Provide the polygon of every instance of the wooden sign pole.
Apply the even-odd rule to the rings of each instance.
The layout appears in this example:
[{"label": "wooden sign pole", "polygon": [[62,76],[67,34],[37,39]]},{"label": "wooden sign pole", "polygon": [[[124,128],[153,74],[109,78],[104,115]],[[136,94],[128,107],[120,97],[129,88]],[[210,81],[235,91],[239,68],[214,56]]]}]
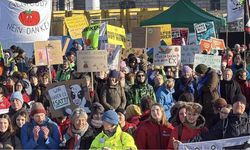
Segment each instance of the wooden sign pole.
[{"label": "wooden sign pole", "polygon": [[49,55],[48,51],[49,47],[52,47],[49,43],[46,47],[46,54],[47,64],[49,71],[49,79],[50,83],[52,83],[52,79],[51,70],[50,66]]}]

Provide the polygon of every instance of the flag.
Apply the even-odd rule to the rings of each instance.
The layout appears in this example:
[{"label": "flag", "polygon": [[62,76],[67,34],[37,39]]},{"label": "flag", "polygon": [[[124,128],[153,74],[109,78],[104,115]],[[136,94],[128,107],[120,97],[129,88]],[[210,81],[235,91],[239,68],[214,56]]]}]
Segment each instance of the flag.
[{"label": "flag", "polygon": [[249,0],[245,0],[245,13],[244,18],[245,28],[245,32],[249,34],[250,34],[250,13],[249,8],[250,10],[250,4]]},{"label": "flag", "polygon": [[0,44],[0,61],[3,61],[4,59],[3,48],[1,42]]},{"label": "flag", "polygon": [[242,0],[227,0],[227,18],[228,22],[232,22],[243,19],[244,17],[244,2],[243,4]]}]

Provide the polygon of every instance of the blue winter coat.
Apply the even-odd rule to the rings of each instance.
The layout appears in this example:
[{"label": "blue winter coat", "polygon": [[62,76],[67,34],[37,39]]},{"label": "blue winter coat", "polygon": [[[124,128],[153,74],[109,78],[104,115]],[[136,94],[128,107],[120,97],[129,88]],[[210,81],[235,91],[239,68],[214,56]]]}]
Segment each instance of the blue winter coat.
[{"label": "blue winter coat", "polygon": [[164,108],[164,109],[168,120],[171,116],[171,115],[170,111],[172,106],[173,106],[175,102],[173,97],[173,93],[176,91],[173,89],[171,90],[167,89],[164,85],[162,86],[157,90],[156,94],[157,102],[161,104]]},{"label": "blue winter coat", "polygon": [[49,119],[50,118],[45,118],[45,120],[43,124],[38,126],[40,126],[41,127],[46,125],[49,130],[49,137],[46,141],[44,138],[44,134],[42,130],[40,130],[39,135],[39,137],[37,141],[34,140],[33,130],[34,126],[37,126],[37,125],[32,118],[31,121],[23,125],[22,129],[21,130],[21,142],[24,150],[25,149],[58,149],[59,147],[60,140],[60,136],[57,124]]}]

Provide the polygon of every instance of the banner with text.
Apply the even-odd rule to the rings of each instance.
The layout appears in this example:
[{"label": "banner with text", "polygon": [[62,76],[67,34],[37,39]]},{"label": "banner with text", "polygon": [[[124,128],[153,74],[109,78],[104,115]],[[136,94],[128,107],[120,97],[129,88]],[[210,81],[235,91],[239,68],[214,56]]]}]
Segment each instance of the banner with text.
[{"label": "banner with text", "polygon": [[116,27],[118,26],[107,25],[107,39],[109,44],[120,45],[123,47],[121,48],[125,48],[126,42],[126,35],[125,30],[124,28]]},{"label": "banner with text", "polygon": [[227,22],[232,22],[243,19],[244,15],[244,5],[243,0],[227,0]]},{"label": "banner with text", "polygon": [[91,25],[85,28],[84,29],[82,32],[82,37],[84,44],[85,45],[87,49],[96,49],[98,48],[99,40],[100,24],[93,24],[95,25]]},{"label": "banner with text", "polygon": [[160,38],[164,41],[166,45],[172,45],[172,31],[171,24],[167,24],[160,26]]},{"label": "banner with text", "polygon": [[89,26],[88,20],[87,19],[85,15],[75,15],[77,16],[67,17],[65,19],[65,23],[68,29],[70,35],[72,39],[80,39],[82,38],[82,34],[81,33],[84,28]]},{"label": "banner with text", "polygon": [[198,65],[200,64],[204,64],[218,71],[221,70],[221,56],[212,55],[200,54],[195,54],[194,64],[193,68],[194,68]]},{"label": "banner with text", "polygon": [[189,29],[187,28],[172,28],[172,45],[182,45],[182,39],[186,40],[185,41],[185,43],[187,43],[189,34]]},{"label": "banner with text", "polygon": [[87,51],[77,51],[77,71],[80,72],[94,72],[107,71],[108,69],[108,57],[107,59],[108,54],[106,50],[89,50]]},{"label": "banner with text", "polygon": [[182,46],[181,49],[181,63],[184,64],[194,64],[194,60],[195,54],[199,54],[200,52],[200,46],[198,45],[185,45],[187,46]]},{"label": "banner with text", "polygon": [[237,149],[246,149],[245,145],[247,145],[249,146],[248,142],[250,138],[250,136],[244,136],[242,137],[232,138],[216,140],[200,142],[190,143],[184,143],[179,145],[179,150],[214,150]]},{"label": "banner with text", "polygon": [[180,64],[181,58],[181,46],[160,46],[156,48],[154,48],[153,52],[154,58],[153,56],[153,61],[154,65],[172,66],[176,66]]},{"label": "banner with text", "polygon": [[88,89],[85,80],[69,80],[71,81],[66,81],[57,83],[49,84],[47,87],[47,95],[50,102],[50,108],[51,114],[53,118],[64,116],[64,112],[70,109],[72,111],[76,108],[80,107],[80,108],[84,109],[87,113],[90,113],[90,98]]},{"label": "banner with text", "polygon": [[214,22],[206,22],[202,23],[196,23],[194,24],[194,28],[196,36],[197,41],[199,44],[202,39],[206,40],[210,40],[211,37],[216,37],[215,29],[214,24]]},{"label": "banner with text", "polygon": [[36,3],[24,3],[14,0],[0,0],[0,34],[0,41],[12,41],[22,43],[31,43],[35,41],[44,41],[48,40],[50,31],[51,19],[52,5],[52,1],[50,0],[43,0]]}]

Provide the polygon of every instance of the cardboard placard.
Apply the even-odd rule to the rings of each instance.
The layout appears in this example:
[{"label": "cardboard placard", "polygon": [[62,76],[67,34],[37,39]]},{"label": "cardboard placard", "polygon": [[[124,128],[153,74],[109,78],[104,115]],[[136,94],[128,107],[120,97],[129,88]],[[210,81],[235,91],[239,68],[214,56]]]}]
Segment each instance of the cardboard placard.
[{"label": "cardboard placard", "polygon": [[[61,64],[63,63],[63,59],[62,48],[61,41],[59,40],[53,40],[49,41],[38,41],[34,43],[35,62],[35,65],[38,66],[43,66],[50,65]],[[48,63],[47,61],[47,56],[49,61]]]},{"label": "cardboard placard", "polygon": [[171,24],[168,24],[160,26],[160,38],[164,41],[166,45],[172,45],[172,31]]},{"label": "cardboard placard", "polygon": [[221,56],[211,55],[199,54],[195,54],[194,65],[194,69],[197,65],[202,64],[204,64],[218,71],[221,70]]},{"label": "cardboard placard", "polygon": [[[135,27],[137,28],[133,28],[132,33],[132,47],[135,48],[146,48],[155,47],[159,45],[160,45],[160,28],[158,27],[149,27],[145,28],[141,27]],[[147,40],[146,37],[146,30],[147,32]]]},{"label": "cardboard placard", "polygon": [[105,47],[106,51],[107,49],[108,55],[108,69],[111,70],[120,70],[119,63],[121,50],[121,46],[119,45],[107,44],[106,42]]},{"label": "cardboard placard", "polygon": [[126,35],[125,30],[124,28],[116,27],[118,26],[107,25],[107,39],[109,44],[120,45],[123,47],[121,48],[125,48],[126,44]]},{"label": "cardboard placard", "polygon": [[200,47],[201,53],[207,52],[205,53],[210,54],[212,49],[212,44],[210,40],[203,40],[203,38],[200,42]]},{"label": "cardboard placard", "polygon": [[200,52],[200,46],[198,45],[185,45],[187,46],[182,46],[181,49],[181,63],[184,64],[194,64],[194,60],[195,54],[199,54]]},{"label": "cardboard placard", "polygon": [[90,113],[90,98],[88,89],[86,85],[86,81],[84,80],[69,80],[71,81],[66,81],[57,83],[49,84],[47,87],[47,98],[49,99],[50,103],[50,111],[53,118],[63,116],[64,112],[66,109],[70,109],[73,111],[74,109],[79,107],[84,109],[87,113]]},{"label": "cardboard placard", "polygon": [[83,29],[88,26],[89,26],[88,20],[87,19],[85,15],[75,15],[77,16],[67,17],[65,18],[65,22],[68,29],[70,35],[72,39],[80,39],[82,38],[82,34],[81,34]]},{"label": "cardboard placard", "polygon": [[180,64],[181,58],[181,46],[160,46],[156,48],[154,48],[153,53],[154,53],[153,60],[154,65],[172,66],[176,66]]},{"label": "cardboard placard", "polygon": [[214,24],[214,22],[210,21],[212,22],[196,23],[194,25],[194,29],[196,36],[197,41],[199,44],[202,39],[207,40],[208,40],[212,37],[216,37],[215,29]]},{"label": "cardboard placard", "polygon": [[108,69],[108,63],[107,58],[108,54],[106,50],[87,50],[85,51],[77,51],[77,71],[80,72],[94,72],[107,71]]},{"label": "cardboard placard", "polygon": [[189,29],[187,28],[172,28],[172,45],[182,45],[182,39],[186,40],[185,41],[185,43],[187,43],[189,34]]},{"label": "cardboard placard", "polygon": [[221,50],[225,50],[226,49],[225,44],[223,39],[221,39],[211,38],[211,48],[214,49]]}]

